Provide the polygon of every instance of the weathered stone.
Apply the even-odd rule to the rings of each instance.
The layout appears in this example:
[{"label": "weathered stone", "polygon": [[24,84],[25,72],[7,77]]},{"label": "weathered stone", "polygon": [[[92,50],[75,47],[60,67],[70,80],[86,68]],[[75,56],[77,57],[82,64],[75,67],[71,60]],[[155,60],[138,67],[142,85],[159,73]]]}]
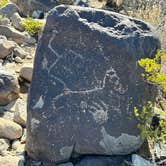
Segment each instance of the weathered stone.
[{"label": "weathered stone", "polygon": [[10,145],[10,143],[8,139],[6,139],[0,138],[0,155],[4,155],[4,152],[5,154],[8,149]]},{"label": "weathered stone", "polygon": [[14,121],[24,127],[26,126],[27,114],[27,110],[26,106],[27,108],[26,102],[22,100],[22,101],[16,103],[14,117]]},{"label": "weathered stone", "polygon": [[18,63],[23,63],[23,61],[20,57],[16,56],[18,57],[15,57],[15,62]]},{"label": "weathered stone", "polygon": [[161,143],[155,143],[154,149],[157,160],[158,159],[163,160],[161,159],[166,159],[166,142],[164,143],[165,142]]},{"label": "weathered stone", "polygon": [[33,69],[32,64],[28,64],[30,65],[26,65],[21,68],[20,72],[19,76],[20,74],[20,77],[30,82],[31,82],[32,78]]},{"label": "weathered stone", "polygon": [[5,17],[0,20],[0,25],[5,25],[6,26],[10,25],[10,20],[7,18]]},{"label": "weathered stone", "polygon": [[25,28],[23,25],[23,22],[21,17],[20,17],[19,13],[14,13],[11,18],[12,24],[16,29],[22,32],[26,29]]},{"label": "weathered stone", "polygon": [[133,154],[132,157],[132,165],[135,166],[152,166],[152,164],[147,160],[146,160],[143,158],[135,154]]},{"label": "weathered stone", "polygon": [[12,3],[10,3],[6,5],[1,8],[0,9],[0,14],[1,14],[6,17],[9,18],[16,12],[19,12],[19,9],[17,5]]},{"label": "weathered stone", "polygon": [[14,55],[20,57],[22,59],[24,59],[28,54],[28,53],[24,51],[21,47],[16,47],[15,49],[14,47],[13,53],[14,51]]},{"label": "weathered stone", "polygon": [[10,54],[11,54],[14,49],[17,45],[14,41],[4,40],[0,40],[0,58],[2,58],[2,59],[9,55]]},{"label": "weathered stone", "polygon": [[127,155],[129,156],[113,156],[109,157],[103,156],[89,156],[83,157],[80,161],[75,164],[75,166],[94,166],[92,165],[97,166],[124,166],[127,162],[128,164],[130,163],[131,165],[131,156]]},{"label": "weathered stone", "polygon": [[70,162],[62,164],[57,165],[59,166],[72,166],[74,165]]},{"label": "weathered stone", "polygon": [[26,129],[24,129],[23,134],[21,138],[21,143],[25,143],[26,142],[26,138],[27,134]]},{"label": "weathered stone", "polygon": [[140,137],[140,131],[137,127],[137,120],[133,111],[134,106],[140,107],[146,104],[149,100],[153,101],[155,94],[155,88],[152,92],[152,85],[147,84],[141,76],[142,70],[137,64],[137,60],[148,56],[153,57],[160,45],[159,41],[156,37],[153,28],[147,24],[141,21],[109,11],[73,6],[65,6],[61,5],[53,9],[48,15],[46,25],[39,43],[35,58],[34,71],[31,84],[28,108],[27,135],[26,149],[30,157],[35,159],[51,161],[55,163],[68,160],[74,151],[79,154],[96,154],[105,155],[128,154],[138,149],[143,142]]},{"label": "weathered stone", "polygon": [[0,70],[0,105],[5,105],[14,100],[18,98],[19,96],[19,87],[18,82],[15,77],[8,73],[2,70]]},{"label": "weathered stone", "polygon": [[11,38],[13,40],[17,43],[19,44],[24,43],[34,44],[36,41],[36,40],[26,33],[24,33],[20,32],[12,27],[1,25],[0,26],[0,33],[1,35],[5,35],[7,38]]},{"label": "weathered stone", "polygon": [[21,126],[16,123],[6,119],[0,118],[0,137],[5,138],[12,140],[19,138],[22,136],[22,130]]},{"label": "weathered stone", "polygon": [[24,160],[21,158],[17,156],[9,156],[1,157],[0,155],[0,165],[3,166],[24,166]]}]

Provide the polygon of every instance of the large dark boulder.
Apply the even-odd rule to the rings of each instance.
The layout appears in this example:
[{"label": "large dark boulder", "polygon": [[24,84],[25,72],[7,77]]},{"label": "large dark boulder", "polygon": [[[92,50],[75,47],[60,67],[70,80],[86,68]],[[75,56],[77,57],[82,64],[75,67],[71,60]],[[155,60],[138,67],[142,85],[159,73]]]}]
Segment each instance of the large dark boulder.
[{"label": "large dark boulder", "polygon": [[154,99],[155,93],[150,85],[145,82],[141,76],[142,70],[137,64],[137,60],[141,58],[153,56],[160,45],[159,41],[155,36],[153,28],[141,21],[109,11],[73,6],[65,6],[61,5],[53,9],[48,15],[46,25],[39,43],[35,58],[34,71],[30,91],[28,106],[28,122],[27,127],[28,133],[26,147],[29,156],[35,159],[46,161],[59,162],[68,160],[73,153],[84,154],[98,154],[103,155],[128,154],[138,149],[142,143],[140,136],[140,131],[137,127],[137,122],[133,110],[134,106],[140,107],[146,105],[147,101]]}]

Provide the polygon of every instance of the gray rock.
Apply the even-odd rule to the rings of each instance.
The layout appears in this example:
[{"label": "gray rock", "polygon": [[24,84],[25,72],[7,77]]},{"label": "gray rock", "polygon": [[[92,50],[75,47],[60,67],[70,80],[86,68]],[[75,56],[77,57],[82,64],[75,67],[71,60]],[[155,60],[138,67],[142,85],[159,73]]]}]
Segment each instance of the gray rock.
[{"label": "gray rock", "polygon": [[17,45],[14,41],[2,40],[4,39],[0,40],[0,58],[2,59],[6,57],[12,53],[15,47],[17,47]]},{"label": "gray rock", "polygon": [[16,56],[18,57],[15,57],[15,62],[18,63],[23,63],[23,61],[20,57]]},{"label": "gray rock", "polygon": [[155,143],[154,149],[155,151],[156,158],[162,160],[162,159],[166,159],[166,142],[164,143]]},{"label": "gray rock", "polygon": [[26,126],[27,114],[27,105],[25,101],[21,100],[20,101],[16,103],[14,115],[14,121],[24,127]]},{"label": "gray rock", "polygon": [[5,25],[6,26],[10,25],[10,20],[7,18],[5,17],[0,20],[0,25]]},{"label": "gray rock", "polygon": [[10,143],[8,139],[6,139],[0,138],[0,155],[2,155],[3,156],[7,151],[10,146]]},{"label": "gray rock", "polygon": [[12,15],[16,12],[19,12],[19,9],[17,5],[12,3],[10,3],[6,5],[1,8],[0,9],[0,14],[1,14],[6,17],[9,18],[12,16],[14,16]]},{"label": "gray rock", "polygon": [[6,138],[12,140],[19,138],[22,136],[22,130],[21,126],[14,122],[3,118],[0,118],[0,137],[2,138]]},{"label": "gray rock", "polygon": [[24,33],[20,32],[12,27],[1,25],[0,26],[0,34],[6,36],[7,38],[11,38],[13,40],[17,43],[19,44],[24,43],[34,44],[36,41],[36,40],[26,33]]},{"label": "gray rock", "polygon": [[58,166],[72,166],[74,165],[70,162],[66,163],[57,165]]},{"label": "gray rock", "polygon": [[128,166],[130,162],[131,165],[131,156],[127,155],[129,156],[109,156],[111,157],[107,156],[108,157],[104,156],[89,156],[83,157],[80,161],[75,164],[75,166]]},{"label": "gray rock", "polygon": [[22,59],[23,59],[29,54],[22,49],[23,48],[16,46],[18,47],[14,48],[13,53],[14,51],[14,55],[20,57]]},{"label": "gray rock", "polygon": [[133,166],[152,166],[152,164],[147,160],[146,160],[143,158],[135,154],[133,154],[132,157],[132,162]]},{"label": "gray rock", "polygon": [[24,65],[22,68],[21,68],[19,76],[24,79],[28,81],[29,82],[31,82],[32,78],[33,70],[32,64],[27,65],[29,64]]},{"label": "gray rock", "polygon": [[19,87],[18,82],[15,77],[11,75],[12,74],[6,72],[2,70],[0,70],[0,105],[5,105],[14,100],[18,98],[19,96]]},{"label": "gray rock", "polygon": [[68,160],[73,153],[84,154],[117,155],[123,154],[129,154],[139,148],[143,142],[140,137],[140,131],[137,127],[137,120],[133,111],[134,106],[140,107],[146,104],[149,100],[153,101],[155,97],[155,88],[144,81],[141,75],[142,69],[137,64],[138,59],[146,57],[153,57],[160,45],[159,41],[156,37],[153,28],[141,21],[130,18],[116,13],[103,10],[73,6],[65,6],[61,5],[53,9],[48,15],[46,25],[39,43],[35,58],[34,71],[30,91],[28,107],[27,136],[26,149],[29,156],[37,160],[59,162]]},{"label": "gray rock", "polygon": [[38,19],[44,18],[44,12],[40,10],[35,10],[34,12],[33,10],[32,17]]},{"label": "gray rock", "polygon": [[21,17],[20,17],[19,13],[14,13],[11,18],[12,24],[16,29],[22,32],[25,31],[25,27],[23,26],[23,22]]}]

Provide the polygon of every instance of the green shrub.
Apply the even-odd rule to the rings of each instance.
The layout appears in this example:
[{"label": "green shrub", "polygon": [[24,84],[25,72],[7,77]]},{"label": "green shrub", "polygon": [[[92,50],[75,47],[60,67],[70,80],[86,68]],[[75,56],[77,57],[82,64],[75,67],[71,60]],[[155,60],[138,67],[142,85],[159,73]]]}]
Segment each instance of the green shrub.
[{"label": "green shrub", "polygon": [[[149,103],[145,106],[143,106],[141,110],[137,110],[139,109],[135,107],[134,110],[135,115],[138,119],[140,123],[139,122],[138,127],[141,131],[141,134],[142,138],[146,138],[151,139],[155,141],[164,141],[166,138],[166,110],[162,110],[154,107],[154,103],[150,102],[147,102]],[[156,58],[150,59],[152,58],[147,58],[139,60],[138,63],[145,71],[145,74],[142,74],[142,75],[145,79],[147,81],[150,83],[159,85],[165,93],[166,91],[166,74],[161,72],[161,60],[162,58],[166,59],[166,54],[162,51],[158,51],[158,52],[155,57]],[[155,126],[155,127],[151,125],[152,120],[155,114],[156,114],[160,117],[158,126]]]},{"label": "green shrub", "polygon": [[0,0],[0,8],[6,5],[9,1],[7,0]]},{"label": "green shrub", "polygon": [[25,32],[26,30],[29,34],[33,35],[37,35],[39,31],[43,28],[44,24],[42,21],[33,19],[34,18],[28,17],[23,20],[23,24],[25,28]]}]

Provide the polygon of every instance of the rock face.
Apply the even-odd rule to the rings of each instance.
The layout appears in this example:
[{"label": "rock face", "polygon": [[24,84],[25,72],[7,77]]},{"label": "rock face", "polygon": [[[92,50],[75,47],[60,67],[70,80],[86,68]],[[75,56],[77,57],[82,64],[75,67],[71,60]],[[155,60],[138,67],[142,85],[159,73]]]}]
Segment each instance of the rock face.
[{"label": "rock face", "polygon": [[151,92],[151,86],[144,82],[141,76],[142,71],[136,63],[138,59],[148,56],[153,56],[160,45],[159,40],[155,37],[153,29],[145,23],[116,13],[102,10],[72,6],[65,6],[61,5],[53,9],[49,14],[47,18],[47,22],[38,46],[36,56],[28,106],[27,140],[26,149],[30,157],[41,160],[51,161],[57,163],[69,159],[73,152],[81,154],[105,154],[109,155],[118,154],[128,154],[138,149],[141,145],[140,132],[137,127],[137,122],[133,110],[134,106],[141,106],[146,105],[147,101],[153,100],[155,92]]}]

